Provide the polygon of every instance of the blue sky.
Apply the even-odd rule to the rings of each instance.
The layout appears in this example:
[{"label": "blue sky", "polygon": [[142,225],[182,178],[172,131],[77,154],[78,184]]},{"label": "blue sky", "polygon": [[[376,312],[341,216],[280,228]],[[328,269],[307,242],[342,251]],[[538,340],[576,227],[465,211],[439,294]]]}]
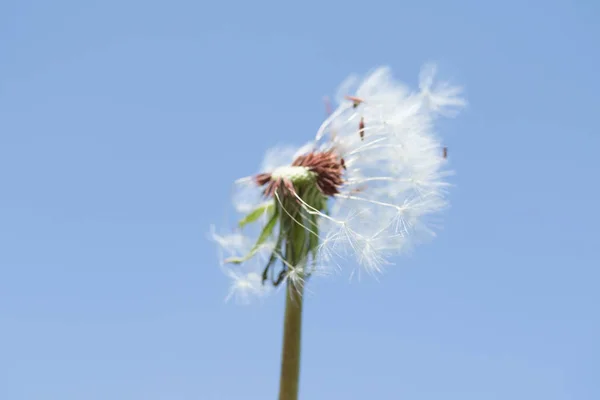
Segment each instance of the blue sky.
[{"label": "blue sky", "polygon": [[470,106],[459,118],[440,124],[455,171],[452,207],[444,216],[444,229],[436,240],[397,262],[379,283],[371,279],[350,283],[344,278],[315,281],[306,304],[301,393],[302,399],[454,400],[511,399],[600,399],[600,343],[598,227],[600,133],[596,114],[600,104],[599,3],[592,1],[382,1],[275,2],[7,0],[0,3],[0,394],[2,400],[106,400],[269,399],[277,396],[283,302],[281,295],[247,308],[224,303],[228,282],[218,269],[215,248],[205,239],[210,224],[225,218],[232,179],[255,172],[266,148],[282,143],[300,144],[313,136],[324,114],[322,100],[350,73],[364,73],[378,65],[390,65],[397,77],[415,85],[419,69],[424,62],[437,61],[442,77],[465,85]]}]

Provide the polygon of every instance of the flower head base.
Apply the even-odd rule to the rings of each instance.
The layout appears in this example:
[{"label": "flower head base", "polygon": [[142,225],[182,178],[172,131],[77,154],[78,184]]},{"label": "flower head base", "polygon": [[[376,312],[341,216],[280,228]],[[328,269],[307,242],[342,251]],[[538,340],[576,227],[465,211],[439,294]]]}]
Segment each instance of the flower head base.
[{"label": "flower head base", "polygon": [[[459,97],[460,87],[433,84],[433,68],[426,68],[421,76],[420,92],[412,92],[392,79],[388,68],[379,68],[369,75],[351,91],[351,84],[344,85],[344,95],[338,96],[339,105],[319,127],[314,141],[292,152],[271,151],[266,170],[243,182],[244,194],[254,190],[258,195],[236,197],[236,209],[252,210],[240,222],[239,227],[246,229],[256,221],[263,220],[262,228],[257,231],[255,245],[245,256],[226,260],[241,266],[267,246],[270,255],[261,273],[263,283],[270,278],[275,287],[286,279],[302,284],[309,275],[321,272],[324,266],[335,264],[338,257],[352,256],[368,273],[381,272],[389,263],[388,257],[407,250],[421,237],[434,235],[425,219],[446,207],[446,177],[450,174],[445,169],[447,152],[433,132],[433,124],[437,115],[448,115],[467,103]],[[294,155],[289,158],[273,162],[273,154]],[[273,270],[278,261],[282,265],[278,274]],[[247,272],[256,278],[257,270]],[[246,231],[248,237],[254,236]]]},{"label": "flower head base", "polygon": [[310,185],[315,185],[324,196],[333,196],[339,192],[338,188],[343,184],[342,175],[344,167],[344,160],[336,155],[333,150],[322,152],[311,152],[305,155],[300,155],[292,162],[291,166],[284,166],[276,168],[272,173],[260,173],[253,178],[258,186],[266,186],[263,193],[267,197],[272,197],[278,190],[292,194],[298,193],[296,189]]},{"label": "flower head base", "polygon": [[336,154],[333,150],[318,152],[311,152],[306,155],[302,155],[295,159],[292,165],[307,168],[316,176],[316,185],[324,196],[333,196],[339,193],[339,188],[343,183],[342,175],[345,168],[345,163],[343,158]]}]

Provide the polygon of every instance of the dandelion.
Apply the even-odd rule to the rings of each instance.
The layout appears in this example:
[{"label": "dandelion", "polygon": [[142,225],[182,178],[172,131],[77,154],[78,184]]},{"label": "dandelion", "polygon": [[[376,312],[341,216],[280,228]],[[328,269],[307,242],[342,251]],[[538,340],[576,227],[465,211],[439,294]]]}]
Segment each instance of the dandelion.
[{"label": "dandelion", "polygon": [[226,237],[212,234],[220,250],[228,254],[223,259],[223,268],[233,281],[228,297],[235,297],[247,302],[249,295],[263,296],[284,282],[286,289],[286,301],[280,399],[296,399],[298,391],[302,297],[307,278],[344,264],[343,259],[354,259],[357,265],[350,273],[378,275],[391,265],[391,257],[409,250],[420,241],[435,235],[430,219],[447,206],[447,151],[433,130],[437,116],[452,116],[467,103],[460,97],[461,87],[434,83],[434,66],[426,66],[421,73],[418,91],[412,91],[406,86],[394,80],[389,69],[384,67],[374,70],[361,81],[353,77],[344,82],[335,99],[338,103],[319,127],[313,140],[298,148],[289,147],[272,149],[267,154],[259,172],[236,182],[233,200],[235,210],[243,213],[236,234]]}]

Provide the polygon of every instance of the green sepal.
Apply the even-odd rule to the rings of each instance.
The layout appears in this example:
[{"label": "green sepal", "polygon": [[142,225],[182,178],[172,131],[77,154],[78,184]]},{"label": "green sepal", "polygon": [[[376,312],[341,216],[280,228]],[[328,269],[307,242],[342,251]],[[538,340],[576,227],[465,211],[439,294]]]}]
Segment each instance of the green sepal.
[{"label": "green sepal", "polygon": [[225,260],[226,263],[240,264],[248,260],[255,255],[260,248],[271,235],[278,221],[278,216],[279,214],[277,209],[275,209],[269,220],[261,232],[257,241],[253,247],[247,255],[243,257],[233,257]]},{"label": "green sepal", "polygon": [[307,247],[306,249],[307,236],[309,233],[306,229],[304,219],[303,221],[302,213],[299,212],[298,211],[294,217],[296,219],[291,221],[291,232],[289,240],[293,241],[292,242],[292,250],[295,263],[297,263],[305,260],[307,255]]},{"label": "green sepal", "polygon": [[312,264],[313,270],[315,269],[319,243],[319,233],[318,220],[317,215],[313,214],[309,214],[308,217],[310,224],[312,232],[308,232],[309,236],[309,243],[308,245],[312,260]]},{"label": "green sepal", "polygon": [[266,202],[260,205],[255,209],[248,214],[241,220],[240,220],[238,224],[239,228],[243,228],[244,226],[257,220],[265,213],[271,213],[275,210],[275,205],[273,201],[269,201],[271,202]]},{"label": "green sepal", "polygon": [[[263,285],[268,278],[268,273],[270,269],[277,259],[279,257],[281,257],[281,252],[282,244],[284,240],[284,235],[281,231],[278,237],[276,243],[275,247],[269,258],[268,262],[263,271],[262,277],[262,281]],[[281,226],[280,229],[281,230]]]}]

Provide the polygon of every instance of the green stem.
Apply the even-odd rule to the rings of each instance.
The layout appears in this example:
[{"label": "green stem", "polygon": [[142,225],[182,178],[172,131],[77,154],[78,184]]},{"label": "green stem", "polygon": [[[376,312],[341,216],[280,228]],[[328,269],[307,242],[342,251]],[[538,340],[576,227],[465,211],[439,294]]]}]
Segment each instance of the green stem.
[{"label": "green stem", "polygon": [[302,291],[302,284],[297,289],[290,280],[287,281],[283,344],[281,370],[279,400],[298,400],[300,365],[301,335],[302,313],[303,300]]},{"label": "green stem", "polygon": [[[295,286],[291,279],[287,279],[286,286],[286,295],[283,342],[280,382],[279,400],[297,400],[299,391],[300,360],[301,352],[301,332],[303,300],[303,282],[298,281]],[[306,246],[306,232],[304,227],[297,218],[301,218],[296,202],[290,202],[287,209],[294,218],[283,217],[281,223],[289,229],[286,244],[286,261],[295,268],[303,268],[300,264],[306,262],[305,258],[308,253]],[[305,278],[300,275],[300,279]]]}]

